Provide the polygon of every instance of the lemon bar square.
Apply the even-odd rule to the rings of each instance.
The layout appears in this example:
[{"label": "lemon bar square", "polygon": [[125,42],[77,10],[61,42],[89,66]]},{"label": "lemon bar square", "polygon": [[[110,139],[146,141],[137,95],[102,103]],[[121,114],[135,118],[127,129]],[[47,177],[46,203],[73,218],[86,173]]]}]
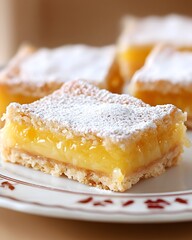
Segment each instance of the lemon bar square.
[{"label": "lemon bar square", "polygon": [[4,161],[15,163],[51,174],[57,176],[64,175],[79,182],[104,189],[123,192],[130,188],[141,179],[159,175],[163,173],[167,167],[170,167],[178,163],[185,143],[185,138],[186,128],[184,124],[186,116],[183,112],[172,105],[168,105],[152,107],[135,98],[125,94],[123,95],[113,94],[105,90],[101,90],[86,81],[79,80],[66,83],[58,90],[50,95],[30,104],[25,104],[11,103],[8,107],[5,117],[6,121],[1,133],[1,143],[2,157]]},{"label": "lemon bar square", "polygon": [[126,81],[129,81],[132,76],[136,70],[140,69],[143,65],[146,58],[156,44],[162,43],[171,44],[181,50],[192,50],[192,18],[185,16],[173,14],[163,16],[158,16],[138,17],[128,16],[124,18],[122,31],[118,40],[117,49],[118,60],[122,74]]},{"label": "lemon bar square", "polygon": [[51,93],[62,86],[62,84],[68,81],[81,78],[87,80],[101,88],[105,88],[113,92],[120,92],[123,81],[120,75],[118,65],[116,62],[116,50],[114,46],[95,47],[84,45],[67,45],[52,49],[48,49],[44,48],[36,49],[34,47],[26,45],[20,48],[18,52],[8,65],[0,74],[0,116],[4,113],[7,105],[11,102],[30,103]]},{"label": "lemon bar square", "polygon": [[135,73],[128,88],[130,93],[134,96],[141,99],[145,102],[149,104],[154,106],[160,104],[173,104],[187,113],[187,120],[186,125],[192,129],[192,67],[192,52],[188,51],[180,51],[173,47],[169,45],[157,45],[148,57],[144,66],[139,70]]}]

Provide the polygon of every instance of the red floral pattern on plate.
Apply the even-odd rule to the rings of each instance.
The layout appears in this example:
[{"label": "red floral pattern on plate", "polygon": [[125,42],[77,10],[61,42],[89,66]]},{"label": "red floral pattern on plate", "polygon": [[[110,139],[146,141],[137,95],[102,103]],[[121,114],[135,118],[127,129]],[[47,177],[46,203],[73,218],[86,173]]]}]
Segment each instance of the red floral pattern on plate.
[{"label": "red floral pattern on plate", "polygon": [[[175,203],[184,204],[188,204],[188,200],[187,199],[179,198],[174,198],[174,201],[171,201],[173,202],[160,198],[156,199],[147,199],[143,201],[143,204],[149,209],[156,209],[163,210],[168,206],[172,205]],[[84,198],[80,200],[77,201],[77,203],[82,204],[90,204],[93,206],[100,206],[105,207],[109,204],[114,204],[114,201],[110,199],[104,199],[100,201],[95,200],[94,197],[87,197],[89,198]],[[124,201],[119,205],[122,207],[127,207],[137,203],[137,201],[135,200],[126,200],[128,201]]]},{"label": "red floral pattern on plate", "polygon": [[10,181],[5,181],[1,179],[0,180],[0,188],[6,188],[12,191],[15,190],[15,186],[14,185],[16,184],[12,183],[8,182]]},{"label": "red floral pattern on plate", "polygon": [[[116,214],[130,218],[132,216],[139,216],[143,217],[147,215],[152,216],[158,214],[162,215],[167,214],[171,216],[173,214],[189,213],[192,209],[192,193],[186,192],[186,194],[173,193],[167,194],[147,194],[130,194],[130,197],[126,196],[129,194],[108,194],[95,194],[83,193],[85,194],[61,191],[50,187],[46,187],[28,182],[23,181],[5,176],[4,178],[1,174],[0,179],[0,190],[0,206],[1,204],[1,199],[11,201],[16,204],[24,204],[26,210],[26,205],[39,207],[47,209],[53,209],[63,211],[79,211],[88,214]],[[55,195],[59,194],[63,200],[55,203],[48,200],[51,193],[54,199],[58,199]],[[48,197],[39,197],[44,191]],[[21,190],[22,195],[19,194]],[[30,194],[33,198],[31,200]]]}]

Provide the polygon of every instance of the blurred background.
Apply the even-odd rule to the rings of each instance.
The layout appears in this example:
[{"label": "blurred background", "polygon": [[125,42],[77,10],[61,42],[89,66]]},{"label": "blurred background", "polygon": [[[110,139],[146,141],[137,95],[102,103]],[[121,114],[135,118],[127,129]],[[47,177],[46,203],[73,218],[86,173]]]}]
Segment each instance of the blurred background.
[{"label": "blurred background", "polygon": [[85,43],[95,45],[102,45],[115,42],[120,31],[120,20],[125,14],[129,14],[141,16],[145,16],[151,14],[163,15],[169,13],[176,13],[192,15],[192,0],[108,0],[0,0],[0,64],[4,63],[13,55],[20,44],[24,42],[29,42],[39,47],[43,46],[52,47],[68,43]]}]

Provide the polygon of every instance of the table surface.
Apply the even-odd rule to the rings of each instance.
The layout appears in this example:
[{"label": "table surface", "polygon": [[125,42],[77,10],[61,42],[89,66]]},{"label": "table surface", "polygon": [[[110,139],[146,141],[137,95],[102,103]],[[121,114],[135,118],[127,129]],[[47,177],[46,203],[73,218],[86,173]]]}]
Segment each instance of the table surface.
[{"label": "table surface", "polygon": [[179,223],[159,224],[124,224],[104,223],[79,221],[60,219],[50,218],[26,214],[0,208],[0,240],[21,240],[25,239],[30,240],[46,239],[47,240],[52,239],[61,240],[72,240],[79,239],[77,240],[86,239],[93,240],[100,239],[98,240],[106,239],[104,240],[110,239],[111,240],[115,239],[122,240],[126,239],[135,240],[152,240],[167,239],[172,240],[176,240],[180,239],[185,240],[192,239],[192,222]]}]

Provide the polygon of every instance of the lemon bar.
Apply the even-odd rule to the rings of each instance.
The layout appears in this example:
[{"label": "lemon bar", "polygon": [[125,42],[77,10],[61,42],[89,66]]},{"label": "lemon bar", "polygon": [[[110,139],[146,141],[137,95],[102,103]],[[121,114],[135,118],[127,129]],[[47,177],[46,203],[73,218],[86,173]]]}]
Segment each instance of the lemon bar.
[{"label": "lemon bar", "polygon": [[137,71],[133,77],[130,85],[128,89],[131,94],[136,97],[141,99],[145,102],[151,105],[166,104],[170,103],[175,105],[179,108],[186,112],[187,112],[188,118],[186,123],[188,127],[192,128],[192,61],[192,52],[188,51],[179,51],[175,48],[171,46],[167,45],[160,45],[156,47],[148,57],[145,64],[141,69]]},{"label": "lemon bar", "polygon": [[185,141],[186,128],[184,124],[186,116],[183,112],[172,105],[168,105],[152,107],[135,98],[125,94],[123,95],[113,94],[105,90],[100,90],[88,82],[79,80],[66,83],[58,90],[50,95],[30,104],[24,104],[12,103],[8,106],[7,111],[5,116],[6,122],[1,134],[1,143],[2,157],[4,161],[20,164],[29,167],[57,176],[64,175],[79,182],[105,189],[122,192],[128,189],[142,178],[146,178],[159,175],[163,173],[167,167],[170,167],[178,163]]},{"label": "lemon bar", "polygon": [[0,116],[4,113],[7,105],[11,102],[28,103],[32,102],[51,93],[55,90],[61,87],[62,84],[68,81],[81,78],[87,80],[101,88],[105,88],[113,92],[119,92],[123,82],[121,78],[116,60],[116,51],[114,46],[96,47],[81,45],[67,45],[53,49],[36,49],[30,46],[26,46],[22,47],[4,70],[0,74]]},{"label": "lemon bar", "polygon": [[133,17],[129,16],[124,18],[122,32],[119,38],[117,48],[118,60],[122,74],[126,80],[130,80],[135,71],[142,67],[144,63],[146,58],[152,49],[156,44],[162,43],[171,44],[181,50],[192,50],[192,18],[180,15],[173,14],[164,16],[159,16],[137,17]]}]

